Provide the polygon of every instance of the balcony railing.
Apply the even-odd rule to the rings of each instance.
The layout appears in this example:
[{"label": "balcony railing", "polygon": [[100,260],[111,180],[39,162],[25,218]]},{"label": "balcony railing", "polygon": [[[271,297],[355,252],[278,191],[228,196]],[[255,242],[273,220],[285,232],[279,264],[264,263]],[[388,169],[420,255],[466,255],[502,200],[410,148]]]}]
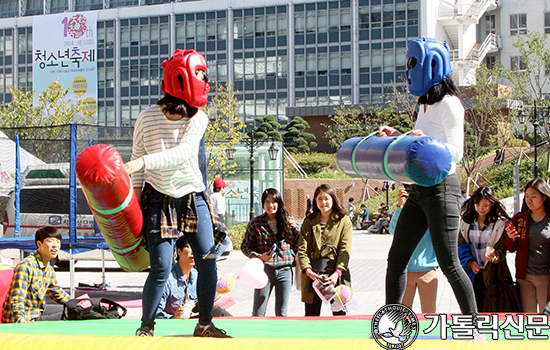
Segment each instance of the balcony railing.
[{"label": "balcony railing", "polygon": [[482,44],[474,44],[471,48],[463,50],[450,50],[450,57],[451,61],[473,61],[477,63],[483,60],[488,53],[498,48],[499,46],[499,38],[496,34],[490,33],[486,38]]},{"label": "balcony railing", "polygon": [[474,1],[470,3],[462,3],[451,7],[444,5],[439,6],[439,18],[451,17],[455,19],[476,19],[480,18],[487,9],[491,7],[494,8],[498,6],[498,0],[480,0],[478,1]]}]

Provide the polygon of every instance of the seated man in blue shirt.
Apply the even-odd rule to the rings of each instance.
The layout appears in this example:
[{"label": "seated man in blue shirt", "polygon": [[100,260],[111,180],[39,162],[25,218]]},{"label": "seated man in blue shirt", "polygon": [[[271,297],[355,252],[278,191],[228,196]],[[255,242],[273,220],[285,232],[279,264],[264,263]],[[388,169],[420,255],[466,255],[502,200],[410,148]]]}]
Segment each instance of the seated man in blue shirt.
[{"label": "seated man in blue shirt", "polygon": [[[198,299],[197,292],[197,287],[198,271],[194,268],[195,262],[192,250],[185,237],[181,235],[176,242],[177,262],[173,267],[165,285],[161,300],[157,310],[156,318],[189,318],[191,310],[195,310],[195,317],[198,310],[197,303]],[[223,309],[214,307],[213,314],[214,317],[228,316],[233,316]],[[190,310],[184,312],[185,307]]]}]

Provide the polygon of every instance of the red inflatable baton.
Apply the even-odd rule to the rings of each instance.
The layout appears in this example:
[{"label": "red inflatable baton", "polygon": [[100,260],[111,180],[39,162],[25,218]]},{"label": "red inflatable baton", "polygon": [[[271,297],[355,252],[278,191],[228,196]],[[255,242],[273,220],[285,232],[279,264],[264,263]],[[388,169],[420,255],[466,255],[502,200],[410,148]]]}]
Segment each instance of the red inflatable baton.
[{"label": "red inflatable baton", "polygon": [[119,153],[112,147],[102,144],[97,144],[87,148],[76,158],[76,175],[79,180],[88,203],[108,246],[122,269],[126,271],[142,271],[150,265],[149,255],[142,245],[142,234],[143,219],[140,206],[129,177],[124,169],[124,163]]}]

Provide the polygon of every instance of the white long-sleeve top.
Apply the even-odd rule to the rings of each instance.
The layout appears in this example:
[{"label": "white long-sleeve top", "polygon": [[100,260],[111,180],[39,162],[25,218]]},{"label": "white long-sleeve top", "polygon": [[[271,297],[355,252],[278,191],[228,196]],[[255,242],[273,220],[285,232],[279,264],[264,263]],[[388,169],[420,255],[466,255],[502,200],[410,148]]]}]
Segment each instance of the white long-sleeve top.
[{"label": "white long-sleeve top", "polygon": [[414,129],[421,129],[426,135],[437,138],[446,144],[452,156],[452,165],[449,174],[456,173],[456,164],[463,158],[464,128],[464,108],[459,98],[451,95],[446,95],[441,101],[432,105],[427,105],[426,111],[424,111],[424,105],[420,105],[418,116]]},{"label": "white long-sleeve top", "polygon": [[206,189],[202,179],[202,174],[199,167],[198,156],[201,139],[205,133],[208,122],[208,118],[204,112],[200,110],[191,118],[186,117],[176,121],[168,120],[159,106],[155,105],[143,110],[135,123],[133,139],[132,159],[143,157],[146,169],[132,174],[132,182],[134,187],[142,187],[144,181],[150,184],[159,192],[177,198],[193,192],[200,192]]}]

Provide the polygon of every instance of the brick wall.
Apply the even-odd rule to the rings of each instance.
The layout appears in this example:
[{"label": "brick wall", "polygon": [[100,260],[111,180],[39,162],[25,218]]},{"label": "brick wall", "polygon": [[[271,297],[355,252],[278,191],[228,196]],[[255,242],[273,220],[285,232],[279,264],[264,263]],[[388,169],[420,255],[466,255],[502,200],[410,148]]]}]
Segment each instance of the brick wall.
[{"label": "brick wall", "polygon": [[284,184],[284,198],[285,206],[291,215],[298,221],[303,221],[306,209],[306,194],[312,199],[316,188],[322,184],[328,184],[333,188],[342,204],[346,206],[350,197],[354,197],[354,205],[359,202],[364,198],[367,199],[367,190],[370,196],[375,195],[374,188],[378,187],[380,190],[383,186],[383,181],[373,180],[368,180],[368,183],[361,179],[345,180],[321,180],[299,179],[285,179]]}]

